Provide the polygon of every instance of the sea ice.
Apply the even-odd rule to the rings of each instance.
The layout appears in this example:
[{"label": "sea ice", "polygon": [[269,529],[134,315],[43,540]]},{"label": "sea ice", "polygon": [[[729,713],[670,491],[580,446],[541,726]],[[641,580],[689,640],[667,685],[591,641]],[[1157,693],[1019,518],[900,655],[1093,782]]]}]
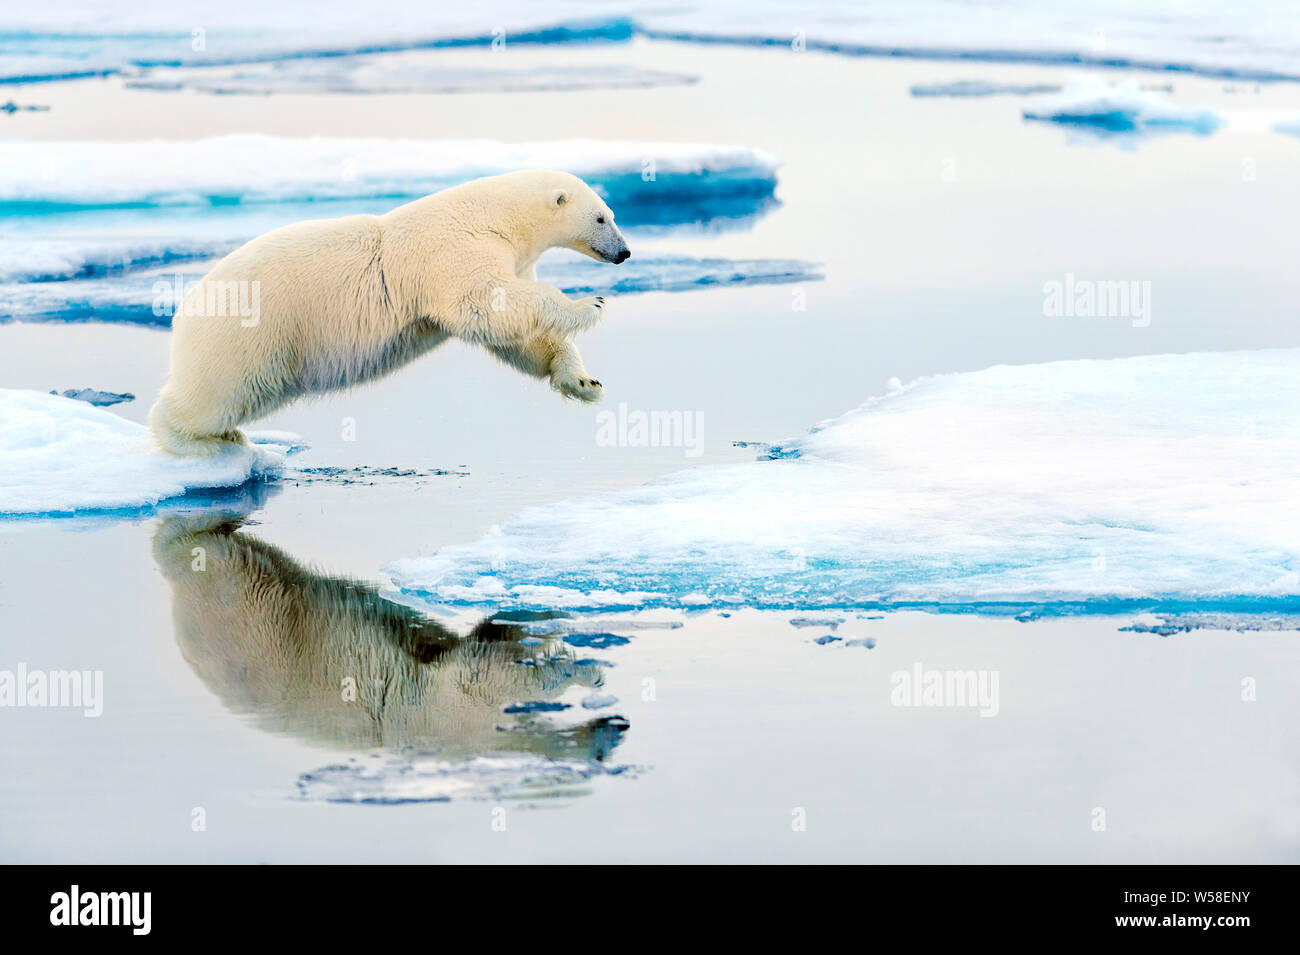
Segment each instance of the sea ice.
[{"label": "sea ice", "polygon": [[640,487],[528,509],[495,528],[484,538],[389,566],[402,598],[422,605],[461,604],[586,610],[660,606],[697,608],[702,594],[710,606],[799,609],[919,607],[1031,614],[1151,610],[1296,612],[1300,602],[1300,349],[1055,362],[925,378],[819,426],[777,458],[684,471]]},{"label": "sea ice", "polygon": [[110,412],[64,396],[0,388],[0,516],[70,515],[93,511],[140,510],[194,490],[237,487],[253,479],[273,476],[281,471],[288,448],[273,442],[235,449],[208,459],[183,458],[156,449],[146,428]]},{"label": "sea ice", "polygon": [[1224,119],[1211,109],[1176,105],[1160,92],[1143,88],[1133,80],[1110,84],[1095,78],[1073,80],[1062,93],[1035,100],[1022,111],[1026,119],[1051,122],[1077,128],[1100,138],[1131,139],[1163,132],[1184,132],[1208,136],[1224,125]]}]

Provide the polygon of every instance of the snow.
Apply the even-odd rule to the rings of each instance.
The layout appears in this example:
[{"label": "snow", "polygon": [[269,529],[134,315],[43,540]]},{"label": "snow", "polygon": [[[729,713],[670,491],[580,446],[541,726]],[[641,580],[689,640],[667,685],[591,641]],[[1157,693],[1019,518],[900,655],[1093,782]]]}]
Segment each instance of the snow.
[{"label": "snow", "polygon": [[[177,457],[155,447],[146,428],[105,410],[63,396],[0,388],[0,515],[11,517],[141,509],[202,489],[237,487],[253,479],[273,477],[282,469],[288,448],[275,442],[231,449],[221,455],[206,459]],[[264,440],[250,434],[250,440]]]},{"label": "snow", "polygon": [[1054,613],[1152,608],[1238,611],[1300,608],[1300,349],[1056,362],[926,378],[863,405],[751,463],[690,470],[629,490],[528,509],[476,541],[390,565],[399,598],[421,605],[455,604],[580,609],[649,607],[888,608],[899,606]]}]

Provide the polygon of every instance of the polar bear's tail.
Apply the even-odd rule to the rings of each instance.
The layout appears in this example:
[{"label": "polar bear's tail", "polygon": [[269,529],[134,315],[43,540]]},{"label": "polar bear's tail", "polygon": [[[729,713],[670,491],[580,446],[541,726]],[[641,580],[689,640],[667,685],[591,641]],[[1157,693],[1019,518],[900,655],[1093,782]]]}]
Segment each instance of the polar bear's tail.
[{"label": "polar bear's tail", "polygon": [[216,434],[197,434],[179,424],[170,409],[165,389],[149,412],[149,426],[157,442],[164,450],[177,455],[196,457],[213,457],[234,446],[246,446],[250,443],[244,434],[236,429]]}]

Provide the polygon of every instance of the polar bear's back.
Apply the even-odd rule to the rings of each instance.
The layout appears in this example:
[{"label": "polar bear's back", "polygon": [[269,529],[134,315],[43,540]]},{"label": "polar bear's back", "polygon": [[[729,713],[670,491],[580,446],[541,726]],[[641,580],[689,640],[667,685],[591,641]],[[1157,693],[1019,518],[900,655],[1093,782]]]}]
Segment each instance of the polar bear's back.
[{"label": "polar bear's back", "polygon": [[[194,392],[183,396],[199,407],[224,407],[227,395],[198,393],[210,384],[266,381],[268,398],[274,392],[291,394],[343,385],[349,369],[338,366],[343,355],[350,364],[367,355],[368,339],[390,335],[393,320],[381,268],[382,230],[374,216],[352,216],[330,220],[313,220],[285,226],[253,239],[218,262],[186,296],[173,321],[172,379],[189,383]],[[244,390],[254,400],[239,412],[253,415],[259,411],[255,388]],[[213,374],[212,363],[219,354],[224,365],[220,374]]]},{"label": "polar bear's back", "polygon": [[[351,307],[351,302],[365,302],[372,291],[370,284],[378,278],[379,255],[382,243],[382,230],[375,216],[359,215],[333,219],[311,220],[287,225],[254,238],[218,262],[199,285],[236,282],[258,283],[258,296],[262,312],[257,323],[282,323],[312,316],[320,317],[322,305]],[[202,295],[202,288],[196,287],[191,294]]]}]

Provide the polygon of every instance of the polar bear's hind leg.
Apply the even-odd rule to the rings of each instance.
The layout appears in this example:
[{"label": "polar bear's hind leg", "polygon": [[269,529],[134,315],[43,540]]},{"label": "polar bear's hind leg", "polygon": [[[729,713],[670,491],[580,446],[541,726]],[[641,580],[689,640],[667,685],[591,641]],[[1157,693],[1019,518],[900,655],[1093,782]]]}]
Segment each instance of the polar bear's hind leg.
[{"label": "polar bear's hind leg", "polygon": [[230,448],[248,446],[249,442],[245,434],[236,428],[214,433],[199,434],[179,425],[168,411],[165,395],[157,401],[149,413],[149,425],[159,445],[168,452],[184,456],[211,457],[218,455]]}]

